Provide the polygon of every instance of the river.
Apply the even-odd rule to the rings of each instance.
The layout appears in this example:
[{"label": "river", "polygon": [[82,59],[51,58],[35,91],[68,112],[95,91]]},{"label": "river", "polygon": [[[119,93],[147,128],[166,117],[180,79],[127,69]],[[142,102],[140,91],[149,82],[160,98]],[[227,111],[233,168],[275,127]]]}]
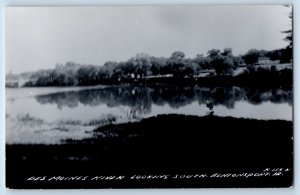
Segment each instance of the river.
[{"label": "river", "polygon": [[265,88],[261,89],[257,88],[245,88],[234,86],[228,87],[172,86],[138,86],[127,85],[123,86],[70,87],[9,88],[6,88],[6,142],[10,144],[22,143],[25,144],[57,144],[66,139],[81,139],[92,136],[92,130],[99,126],[112,123],[122,123],[132,121],[137,121],[145,118],[162,114],[181,114],[202,116],[206,115],[229,116],[237,118],[250,118],[264,120],[283,120],[292,121],[293,117],[292,106],[292,88]]}]

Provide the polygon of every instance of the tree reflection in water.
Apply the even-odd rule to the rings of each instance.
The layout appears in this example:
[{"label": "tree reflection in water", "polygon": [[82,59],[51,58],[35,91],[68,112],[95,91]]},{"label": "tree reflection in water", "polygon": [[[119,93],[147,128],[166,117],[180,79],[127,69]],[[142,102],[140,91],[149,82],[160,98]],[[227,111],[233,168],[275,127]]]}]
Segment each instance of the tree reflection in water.
[{"label": "tree reflection in water", "polygon": [[109,107],[129,106],[130,110],[129,114],[133,119],[137,113],[144,114],[150,113],[152,105],[156,105],[161,106],[168,105],[172,108],[176,109],[192,103],[196,101],[200,104],[206,105],[213,115],[213,106],[222,105],[229,109],[234,109],[235,103],[238,101],[246,101],[249,103],[256,105],[269,101],[273,103],[287,103],[292,106],[292,88],[244,88],[235,86],[225,87],[200,87],[182,86],[178,87],[158,86],[120,86],[116,87],[110,87],[98,89],[90,89],[75,91],[62,92],[44,95],[39,95],[34,98],[41,104],[56,104],[59,109],[66,107],[72,108],[82,104],[86,106],[96,106],[101,104],[105,104]]}]

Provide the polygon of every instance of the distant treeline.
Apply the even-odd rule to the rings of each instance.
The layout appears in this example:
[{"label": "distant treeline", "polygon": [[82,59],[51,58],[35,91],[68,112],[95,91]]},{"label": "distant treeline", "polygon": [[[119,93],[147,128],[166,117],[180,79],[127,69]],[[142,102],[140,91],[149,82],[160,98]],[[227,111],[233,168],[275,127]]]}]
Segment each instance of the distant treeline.
[{"label": "distant treeline", "polygon": [[[169,58],[161,57],[155,57],[144,54],[139,54],[124,62],[115,62],[111,61],[107,62],[102,66],[98,65],[83,65],[72,62],[68,62],[64,64],[57,64],[54,69],[36,71],[27,76],[27,82],[22,86],[74,86],[106,84],[141,82],[148,80],[154,80],[158,82],[172,79],[176,81],[182,80],[207,76],[232,76],[235,70],[241,67],[248,67],[244,73],[248,74],[258,69],[252,68],[255,64],[259,63],[260,59],[267,59],[270,61],[276,61],[277,64],[282,63],[290,63],[292,58],[292,50],[288,48],[270,51],[251,49],[245,55],[234,56],[231,48],[226,48],[222,51],[214,49],[208,51],[206,57],[202,54],[198,55],[194,58],[186,58],[184,53],[180,51],[174,52]],[[10,75],[11,79],[14,76]]]}]

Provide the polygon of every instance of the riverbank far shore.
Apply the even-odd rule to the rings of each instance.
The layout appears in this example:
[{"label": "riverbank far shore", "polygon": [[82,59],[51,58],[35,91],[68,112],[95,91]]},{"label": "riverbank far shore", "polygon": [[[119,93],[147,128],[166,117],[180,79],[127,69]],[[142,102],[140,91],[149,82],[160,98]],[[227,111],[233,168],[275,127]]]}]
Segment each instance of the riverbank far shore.
[{"label": "riverbank far shore", "polygon": [[[288,187],[292,185],[293,175],[293,121],[273,120],[259,120],[228,117],[208,116],[203,117],[171,114],[147,118],[137,122],[108,125],[94,129],[92,138],[80,140],[64,140],[63,144],[58,145],[26,144],[6,144],[6,185],[10,188],[127,188],[142,188],[225,187]],[[116,176],[110,179],[104,179],[108,176]]]}]

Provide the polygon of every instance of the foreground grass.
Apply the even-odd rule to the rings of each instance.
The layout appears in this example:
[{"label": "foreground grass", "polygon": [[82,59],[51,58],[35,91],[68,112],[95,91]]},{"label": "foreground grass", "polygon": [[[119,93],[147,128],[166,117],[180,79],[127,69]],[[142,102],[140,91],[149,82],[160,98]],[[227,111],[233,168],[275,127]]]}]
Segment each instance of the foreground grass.
[{"label": "foreground grass", "polygon": [[[151,173],[180,172],[185,171],[190,172],[218,170],[226,171],[231,170],[250,170],[271,167],[278,167],[292,168],[293,157],[292,122],[277,120],[268,121],[251,119],[241,119],[229,117],[206,116],[202,117],[179,115],[162,115],[131,123],[107,125],[96,129],[92,138],[80,140],[66,140],[60,145],[7,145],[7,164],[8,180],[11,186],[24,186],[23,178],[34,173],[41,175],[64,174],[69,175],[73,173],[86,175],[97,174],[116,174]],[[292,178],[290,174],[284,181],[284,183],[270,179],[267,184],[262,181],[256,181],[256,185],[267,186],[271,181],[276,186],[287,186],[291,184]],[[228,183],[227,187],[239,184],[245,187],[253,186],[253,181],[247,182]],[[215,184],[204,184],[202,186],[215,186]],[[125,183],[118,183],[118,187],[122,187]],[[110,187],[108,183],[99,186]],[[193,183],[184,186],[193,185]]]},{"label": "foreground grass", "polygon": [[19,144],[24,145],[29,144],[60,144],[62,139],[69,139],[78,140],[92,136],[91,134],[96,127],[102,126],[116,122],[118,118],[115,116],[110,114],[106,115],[102,115],[97,118],[85,121],[80,120],[62,119],[55,121],[50,122],[39,118],[34,117],[28,114],[20,114],[15,117],[6,116],[6,144]]}]

